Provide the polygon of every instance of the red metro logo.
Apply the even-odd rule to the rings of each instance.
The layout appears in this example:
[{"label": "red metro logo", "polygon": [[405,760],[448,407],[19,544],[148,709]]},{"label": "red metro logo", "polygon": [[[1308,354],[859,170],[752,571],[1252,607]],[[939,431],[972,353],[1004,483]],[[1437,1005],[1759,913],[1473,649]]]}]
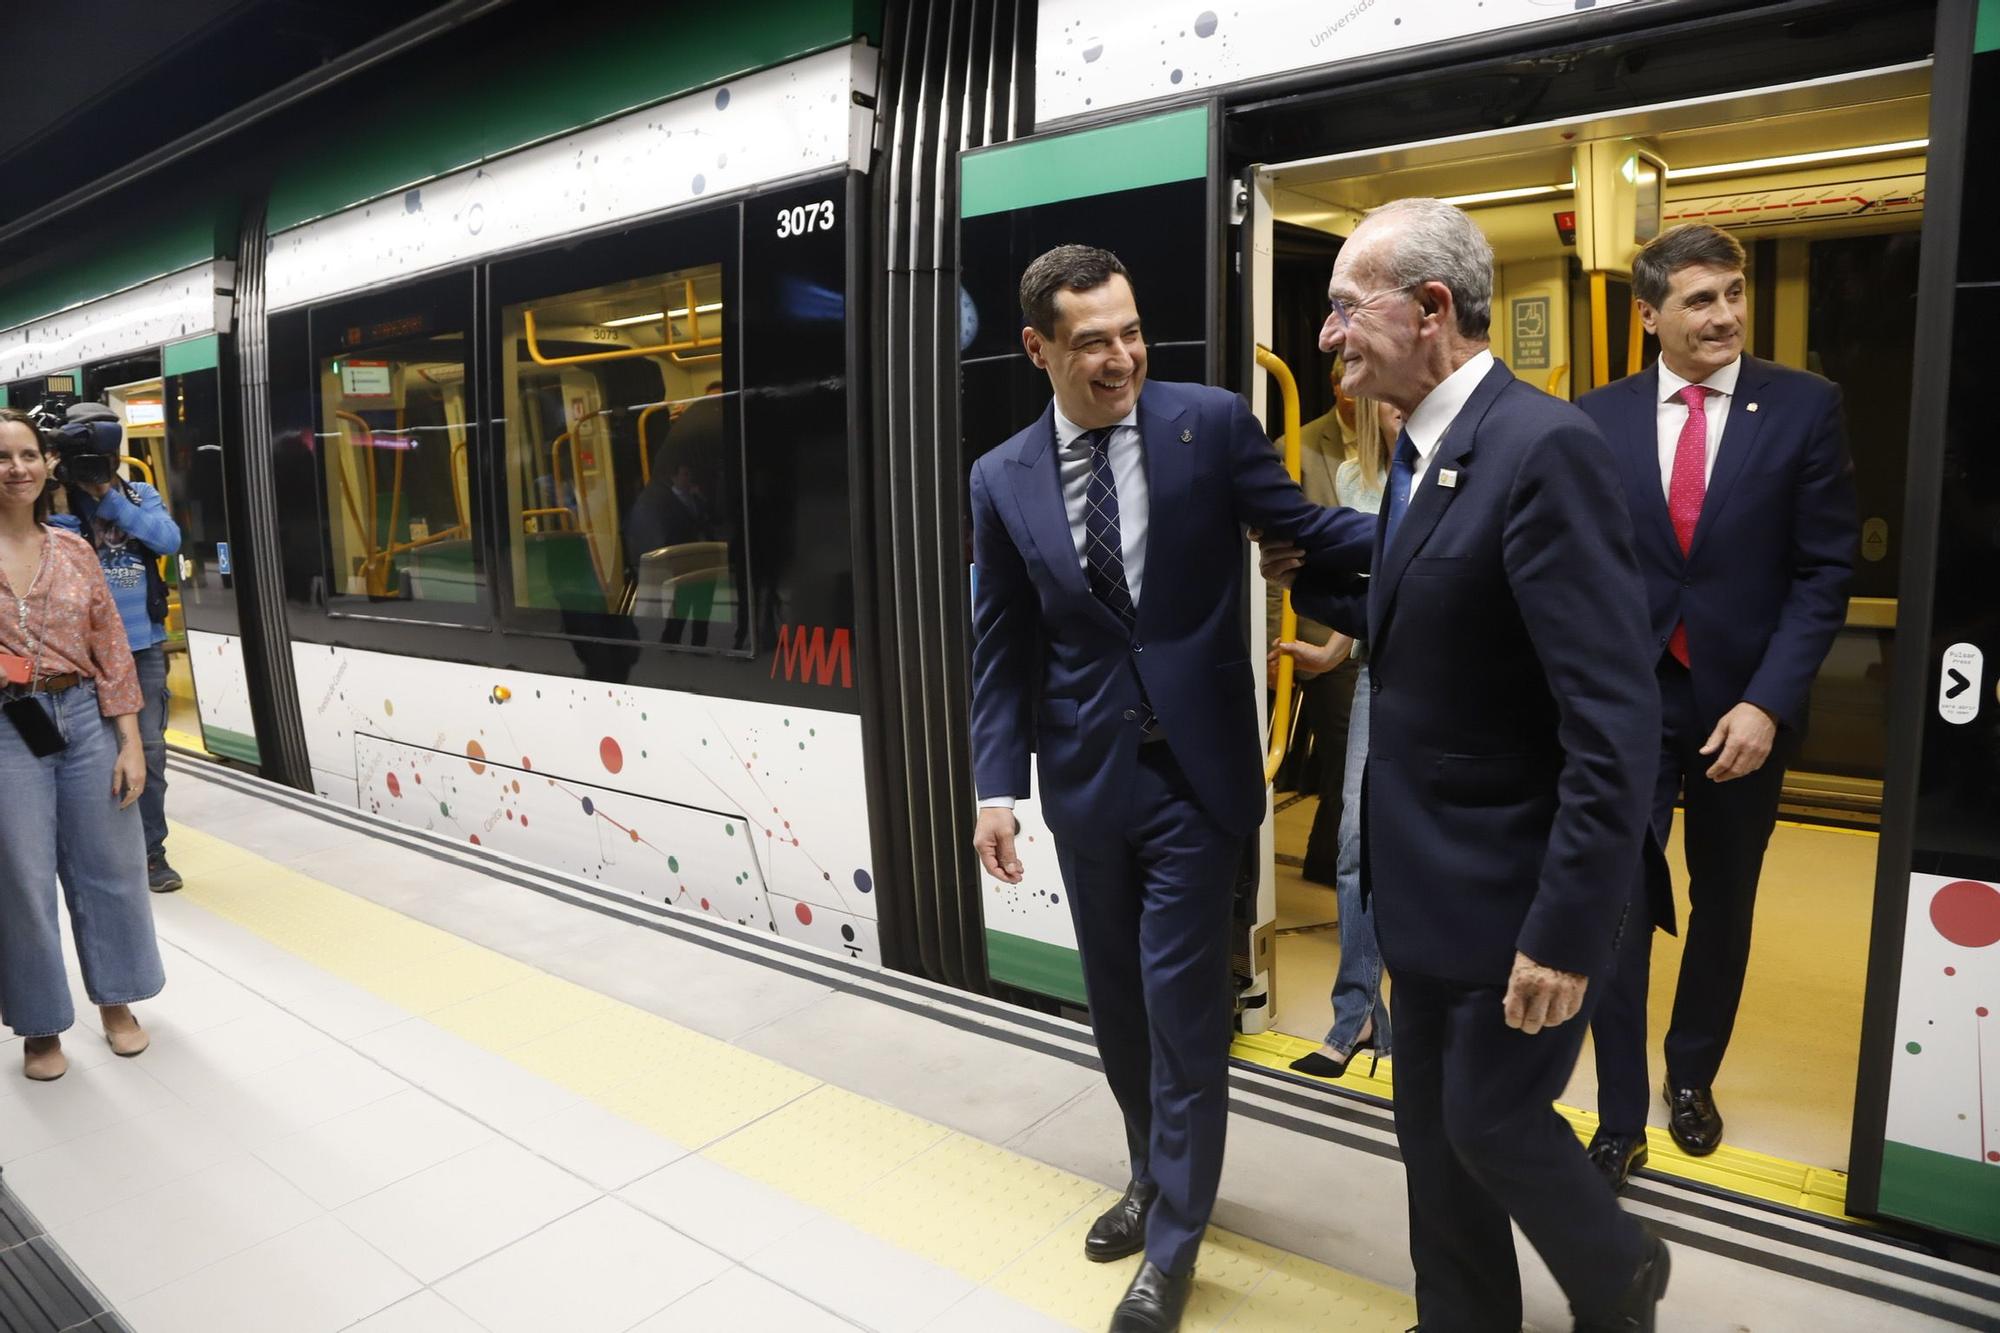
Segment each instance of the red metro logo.
[{"label": "red metro logo", "polygon": [[782,666],[784,680],[827,686],[833,685],[836,670],[841,688],[852,688],[851,634],[849,629],[785,625],[780,627],[770,673],[771,679],[777,679]]}]

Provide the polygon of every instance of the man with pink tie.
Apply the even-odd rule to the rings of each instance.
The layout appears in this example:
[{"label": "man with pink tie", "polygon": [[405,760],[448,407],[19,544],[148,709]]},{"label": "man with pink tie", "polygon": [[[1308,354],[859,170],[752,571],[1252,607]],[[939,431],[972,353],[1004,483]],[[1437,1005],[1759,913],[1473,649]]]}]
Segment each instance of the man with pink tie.
[{"label": "man with pink tie", "polygon": [[[1642,321],[1661,347],[1654,367],[1586,394],[1578,403],[1610,442],[1626,492],[1655,640],[1664,726],[1651,822],[1660,846],[1666,846],[1677,796],[1683,803],[1690,908],[1683,957],[1665,1047],[1665,1098],[1672,1140],[1691,1156],[1714,1152],[1724,1127],[1712,1090],[1734,1024],[1748,962],[1755,896],[1787,765],[1805,728],[1809,688],[1844,619],[1857,535],[1856,500],[1838,389],[1823,378],[1745,355],[1745,253],[1733,236],[1703,223],[1667,230],[1643,248],[1633,264],[1633,287]],[[1593,1017],[1601,1124],[1589,1154],[1616,1189],[1646,1160],[1647,1006],[1651,930],[1626,930],[1612,983]],[[1676,929],[1671,887],[1649,875],[1633,906],[1634,919]]]}]

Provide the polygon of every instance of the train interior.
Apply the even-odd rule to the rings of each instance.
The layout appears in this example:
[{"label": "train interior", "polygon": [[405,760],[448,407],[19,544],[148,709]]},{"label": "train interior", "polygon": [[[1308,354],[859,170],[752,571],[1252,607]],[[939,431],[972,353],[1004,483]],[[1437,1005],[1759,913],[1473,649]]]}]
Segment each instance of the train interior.
[{"label": "train interior", "polygon": [[[1305,420],[1333,407],[1328,360],[1315,347],[1328,271],[1341,239],[1369,207],[1411,194],[1444,197],[1470,210],[1496,251],[1493,351],[1520,376],[1564,398],[1641,369],[1654,355],[1616,265],[1597,258],[1680,221],[1706,220],[1731,230],[1748,252],[1749,352],[1829,377],[1842,387],[1864,526],[1847,622],[1816,680],[1803,750],[1786,777],[1780,821],[1763,867],[1753,958],[1734,1043],[1716,1090],[1743,1173],[1783,1164],[1837,1182],[1847,1163],[1874,879],[1897,584],[1929,102],[1929,68],[1914,66],[1270,167],[1254,192],[1272,227],[1271,257],[1256,277],[1265,341],[1295,369]],[[1305,721],[1277,790],[1271,901],[1259,918],[1275,924],[1275,955],[1270,1050],[1287,1055],[1311,1049],[1329,1029],[1340,942],[1334,887],[1305,878],[1308,842],[1321,803],[1314,765],[1342,760]],[[1657,935],[1652,975],[1650,1047],[1655,1080],[1679,960],[1678,941]],[[1564,1101],[1588,1113],[1596,1103],[1589,1045]],[[1371,1081],[1365,1058],[1347,1076],[1355,1087],[1387,1092],[1391,1062]],[[1670,853],[1684,921],[1687,883],[1678,820]],[[1265,419],[1281,421],[1274,387]]]},{"label": "train interior", "polygon": [[[503,412],[507,539],[515,607],[568,615],[631,617],[669,642],[699,642],[708,622],[736,620],[727,513],[738,470],[723,454],[723,274],[713,264],[507,306],[502,310]],[[464,334],[457,331],[402,330],[393,326],[367,332],[320,361],[321,429],[339,444],[324,454],[335,567],[346,578],[345,595],[381,600],[473,603],[482,600],[484,579],[469,450],[478,409],[469,404]]]}]

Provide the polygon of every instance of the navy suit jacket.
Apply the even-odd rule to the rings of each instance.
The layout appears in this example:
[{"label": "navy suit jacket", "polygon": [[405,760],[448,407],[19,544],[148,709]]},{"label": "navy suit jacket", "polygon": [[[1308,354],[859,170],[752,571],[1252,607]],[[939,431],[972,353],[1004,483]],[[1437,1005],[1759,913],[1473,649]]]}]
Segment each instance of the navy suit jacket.
[{"label": "navy suit jacket", "polygon": [[1294,589],[1295,605],[1369,641],[1370,731],[1363,792],[1363,883],[1372,895],[1382,953],[1390,969],[1471,984],[1504,985],[1517,949],[1543,965],[1596,977],[1607,973],[1641,867],[1657,855],[1645,840],[1662,719],[1630,530],[1612,460],[1596,429],[1576,408],[1526,385],[1496,362],[1441,440],[1389,547],[1378,550],[1366,597],[1332,597],[1310,564]]},{"label": "navy suit jacket", "polygon": [[1137,410],[1150,496],[1144,574],[1134,630],[1089,591],[1062,498],[1052,404],[1034,423],[975,461],[970,479],[976,578],[971,739],[978,795],[1028,795],[1031,750],[1038,752],[1044,818],[1057,836],[1122,829],[1140,738],[1141,686],[1200,805],[1225,831],[1245,835],[1261,822],[1265,802],[1255,699],[1263,673],[1247,652],[1244,526],[1290,537],[1342,568],[1365,570],[1374,521],[1366,514],[1311,505],[1284,471],[1269,442],[1239,396],[1206,386],[1148,381]]},{"label": "navy suit jacket", "polygon": [[1595,421],[1612,448],[1631,513],[1656,652],[1664,650],[1675,624],[1686,621],[1693,697],[1707,727],[1742,700],[1756,704],[1795,732],[1803,727],[1811,683],[1846,618],[1848,589],[1858,537],[1856,495],[1837,388],[1823,378],[1745,355],[1689,552],[1683,555],[1669,515],[1658,464],[1658,365],[1584,395],[1577,404]]}]

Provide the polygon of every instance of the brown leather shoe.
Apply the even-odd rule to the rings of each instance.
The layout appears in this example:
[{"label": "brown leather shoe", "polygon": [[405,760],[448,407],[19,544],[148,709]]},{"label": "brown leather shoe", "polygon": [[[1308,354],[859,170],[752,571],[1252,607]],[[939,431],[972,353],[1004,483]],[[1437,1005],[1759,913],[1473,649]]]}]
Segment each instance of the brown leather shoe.
[{"label": "brown leather shoe", "polygon": [[60,1078],[67,1072],[68,1062],[62,1049],[59,1037],[27,1038],[23,1043],[25,1077],[35,1081],[53,1081]]},{"label": "brown leather shoe", "polygon": [[[122,1057],[133,1057],[142,1053],[150,1046],[150,1038],[128,1006],[101,1006],[100,1015],[103,1020],[105,1037],[113,1052]],[[114,1014],[123,1022],[115,1021]]]}]

